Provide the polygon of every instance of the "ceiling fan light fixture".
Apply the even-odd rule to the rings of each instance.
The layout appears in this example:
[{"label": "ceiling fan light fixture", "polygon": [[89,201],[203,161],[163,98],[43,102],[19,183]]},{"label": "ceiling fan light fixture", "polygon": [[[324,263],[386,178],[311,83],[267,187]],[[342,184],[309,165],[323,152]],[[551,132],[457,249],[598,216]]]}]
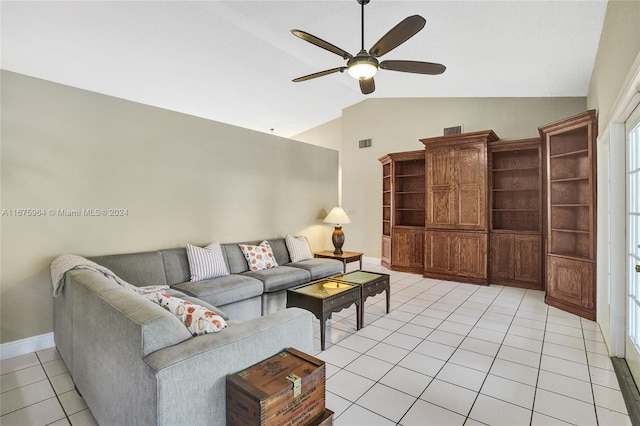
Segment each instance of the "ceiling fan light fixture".
[{"label": "ceiling fan light fixture", "polygon": [[366,54],[361,56],[362,52],[350,60],[347,64],[347,72],[353,77],[359,80],[365,80],[373,77],[377,73],[379,64],[377,60],[373,57]]}]

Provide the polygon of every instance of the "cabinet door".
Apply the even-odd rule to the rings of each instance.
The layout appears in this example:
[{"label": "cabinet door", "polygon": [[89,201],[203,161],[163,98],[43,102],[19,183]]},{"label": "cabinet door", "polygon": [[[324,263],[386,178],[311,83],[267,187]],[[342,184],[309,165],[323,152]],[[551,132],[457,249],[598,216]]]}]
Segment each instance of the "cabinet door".
[{"label": "cabinet door", "polygon": [[454,211],[456,215],[455,219],[456,229],[479,230],[488,230],[486,213],[487,207],[487,172],[486,145],[482,143],[472,143],[455,148],[455,175],[456,187],[454,197],[456,204]]},{"label": "cabinet door", "polygon": [[425,236],[425,272],[481,279],[487,279],[487,234],[477,233],[426,231]]},{"label": "cabinet door", "polygon": [[387,265],[391,265],[391,255],[392,251],[391,242],[391,237],[387,236],[382,236],[382,240],[381,261]]},{"label": "cabinet door", "polygon": [[590,262],[553,256],[547,256],[548,264],[547,293],[547,297],[576,307],[580,309],[591,310],[595,309],[594,288],[594,264]]},{"label": "cabinet door", "polygon": [[487,279],[487,245],[488,235],[485,233],[454,233],[453,260],[453,269],[456,275],[473,278],[483,279]]},{"label": "cabinet door", "polygon": [[393,233],[392,246],[391,253],[393,266],[410,268],[423,269],[423,228],[416,229],[394,228]]},{"label": "cabinet door", "polygon": [[515,251],[513,234],[492,234],[490,241],[490,270],[492,279],[500,279],[507,280],[514,279],[515,273],[515,262],[514,255]]},{"label": "cabinet door", "polygon": [[426,192],[427,196],[426,205],[426,226],[433,228],[449,228],[456,223],[455,204],[454,195],[455,191],[454,170],[455,152],[453,148],[442,148],[440,149],[429,149],[425,151],[426,183]]},{"label": "cabinet door", "polygon": [[425,234],[425,272],[429,272],[445,274],[450,274],[453,262],[452,259],[452,249],[453,241],[452,234],[448,232],[439,232],[427,231]]},{"label": "cabinet door", "polygon": [[540,237],[537,235],[515,235],[514,240],[514,279],[520,281],[535,283],[541,283],[541,248]]}]

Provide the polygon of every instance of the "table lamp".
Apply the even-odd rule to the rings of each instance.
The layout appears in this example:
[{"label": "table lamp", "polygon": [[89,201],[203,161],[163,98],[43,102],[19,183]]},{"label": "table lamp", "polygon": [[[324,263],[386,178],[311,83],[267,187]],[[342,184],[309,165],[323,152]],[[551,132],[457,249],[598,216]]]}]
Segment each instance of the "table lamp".
[{"label": "table lamp", "polygon": [[341,224],[346,224],[351,223],[350,219],[346,213],[340,206],[335,206],[329,213],[323,221],[324,223],[328,223],[335,224],[335,228],[332,237],[332,241],[335,249],[333,254],[343,254],[342,248],[345,239]]}]

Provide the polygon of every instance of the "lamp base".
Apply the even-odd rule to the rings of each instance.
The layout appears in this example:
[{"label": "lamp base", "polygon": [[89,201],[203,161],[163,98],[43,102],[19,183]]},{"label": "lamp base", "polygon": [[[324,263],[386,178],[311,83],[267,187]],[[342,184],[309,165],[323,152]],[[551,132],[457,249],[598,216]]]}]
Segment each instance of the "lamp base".
[{"label": "lamp base", "polygon": [[345,239],[344,234],[340,225],[336,225],[334,231],[332,235],[332,242],[334,246],[335,250],[334,249],[334,254],[343,254],[342,248]]}]

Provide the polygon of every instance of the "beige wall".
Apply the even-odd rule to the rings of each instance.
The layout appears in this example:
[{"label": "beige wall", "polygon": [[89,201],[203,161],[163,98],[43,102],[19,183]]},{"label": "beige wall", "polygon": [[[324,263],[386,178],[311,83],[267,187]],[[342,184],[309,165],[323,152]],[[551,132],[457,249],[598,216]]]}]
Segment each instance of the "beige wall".
[{"label": "beige wall", "polygon": [[342,120],[340,116],[339,118],[330,121],[295,136],[293,138],[300,141],[337,150],[341,150],[342,140]]},{"label": "beige wall", "polygon": [[608,122],[613,106],[634,61],[640,50],[640,1],[620,0],[609,0],[606,13],[596,59],[590,84],[587,102],[589,109],[597,109],[599,114],[599,125],[601,132]]},{"label": "beige wall", "polygon": [[[182,246],[186,243],[205,244],[217,239],[227,242],[303,233],[308,236],[314,251],[330,246],[331,227],[320,222],[337,200],[338,155],[337,151],[76,89],[2,71],[1,209],[34,208],[57,211],[42,217],[1,216],[1,342],[8,342],[52,331],[52,292],[48,266],[55,256],[69,253],[89,255],[129,252]],[[62,217],[57,209],[111,209],[128,209],[125,217]]]},{"label": "beige wall", "polygon": [[[599,128],[601,138],[598,147],[598,211],[597,318],[610,349],[617,352],[620,348],[620,335],[625,336],[624,321],[626,300],[621,302],[617,295],[626,294],[624,278],[611,280],[609,273],[611,268],[618,277],[625,276],[619,270],[620,259],[610,257],[610,251],[626,253],[625,241],[609,241],[618,233],[610,234],[611,226],[620,220],[624,223],[624,207],[611,208],[610,202],[624,196],[624,187],[615,186],[611,189],[616,193],[609,193],[610,174],[616,174],[616,167],[624,167],[623,160],[609,162],[611,158],[624,158],[625,147],[610,145],[611,140],[608,134],[601,134],[607,130],[613,109],[628,76],[637,71],[631,68],[640,53],[640,1],[629,1],[609,0],[587,99],[588,107],[598,110]],[[612,311],[609,304],[610,299],[622,304],[621,309]],[[622,356],[621,352],[613,355]],[[623,177],[617,180],[624,181]]]},{"label": "beige wall", "polygon": [[[341,153],[343,206],[350,215],[352,223],[343,227],[346,236],[345,249],[363,251],[368,256],[380,257],[382,188],[381,167],[377,159],[387,153],[423,149],[424,145],[419,142],[420,138],[442,135],[445,127],[462,125],[465,132],[492,129],[503,139],[516,139],[538,136],[538,126],[584,111],[586,107],[586,98],[416,98],[412,99],[370,99],[345,109],[342,116],[342,148]],[[372,148],[358,149],[358,140],[372,138]]]}]

